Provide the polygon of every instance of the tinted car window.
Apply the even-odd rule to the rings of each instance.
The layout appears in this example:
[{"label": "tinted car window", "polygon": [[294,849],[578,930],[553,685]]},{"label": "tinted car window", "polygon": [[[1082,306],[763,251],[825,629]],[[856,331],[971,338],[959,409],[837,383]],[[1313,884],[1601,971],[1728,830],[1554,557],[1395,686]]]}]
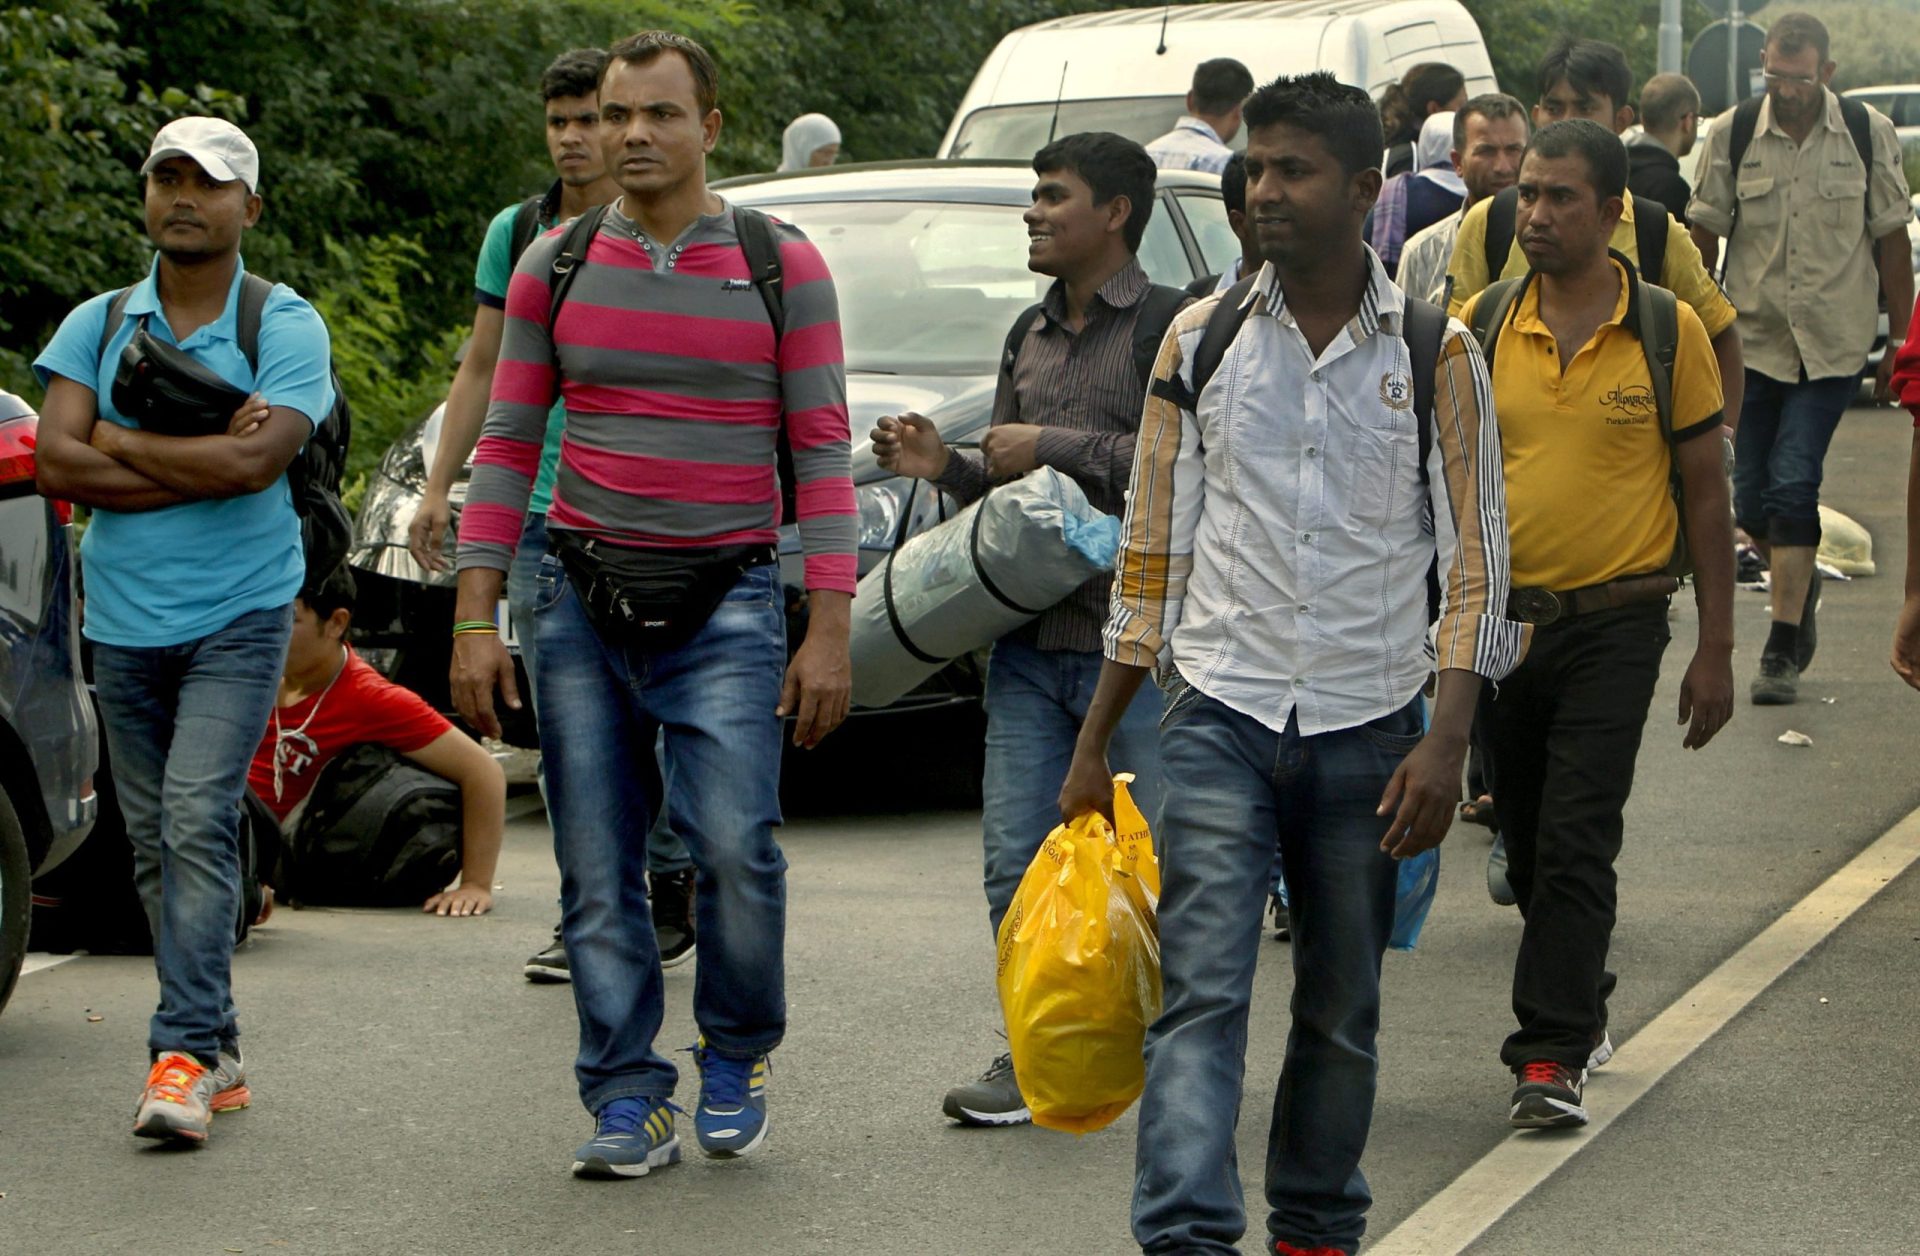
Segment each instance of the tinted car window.
[{"label": "tinted car window", "polygon": [[1223,200],[1219,195],[1181,192],[1178,199],[1202,256],[1205,273],[1215,274],[1223,272],[1242,251],[1241,243],[1228,222]]},{"label": "tinted car window", "polygon": [[1184,98],[1176,96],[1065,101],[1057,107],[1052,103],[1031,103],[985,108],[968,115],[956,137],[950,157],[1030,159],[1050,138],[1090,131],[1111,131],[1145,144],[1169,131],[1184,111]]},{"label": "tinted car window", "polygon": [[836,283],[847,369],[882,373],[973,374],[994,372],[1008,328],[1021,311],[1038,300],[1049,280],[1026,269],[1027,239],[1022,207],[950,203],[862,202],[785,203],[768,207],[775,216],[798,226],[820,250]]},{"label": "tinted car window", "polygon": [[1155,210],[1147,225],[1137,258],[1150,279],[1157,283],[1173,286],[1183,286],[1196,277],[1172,216],[1171,207],[1164,198],[1156,198]]}]

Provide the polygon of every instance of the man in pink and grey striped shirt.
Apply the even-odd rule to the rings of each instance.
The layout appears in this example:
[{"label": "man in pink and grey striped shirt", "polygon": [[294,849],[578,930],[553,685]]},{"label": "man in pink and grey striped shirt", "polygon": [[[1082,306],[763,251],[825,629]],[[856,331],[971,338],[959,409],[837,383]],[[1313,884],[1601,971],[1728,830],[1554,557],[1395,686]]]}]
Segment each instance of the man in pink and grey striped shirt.
[{"label": "man in pink and grey striped shirt", "polygon": [[[662,806],[696,862],[700,977],[695,993],[701,1095],[693,1117],[701,1149],[719,1158],[746,1155],[765,1141],[768,1055],[784,1036],[784,857],[774,837],[782,717],[795,716],[794,743],[811,748],[844,719],[849,701],[848,620],[855,580],[855,513],[841,341],[834,287],[820,254],[797,230],[731,207],[706,187],[705,160],[721,132],[713,61],[696,42],[655,30],[616,43],[600,87],[600,135],[621,199],[529,245],[509,286],[501,351],[460,533],[453,683],[458,709],[483,732],[494,732],[493,687],[516,705],[511,664],[491,621],[518,536],[554,398],[566,403],[565,434],[533,605],[541,741],[562,883],[563,931],[581,1029],[575,1077],[597,1131],[573,1156],[579,1177],[635,1177],[680,1159],[671,1103],[678,1072],[656,1049],[664,986],[646,899],[644,834]],[[789,666],[774,540],[782,517],[781,446],[791,449],[793,511],[806,553],[808,633]],[[673,772],[661,798],[642,767],[663,727]],[[779,291],[749,257],[778,259]]]}]

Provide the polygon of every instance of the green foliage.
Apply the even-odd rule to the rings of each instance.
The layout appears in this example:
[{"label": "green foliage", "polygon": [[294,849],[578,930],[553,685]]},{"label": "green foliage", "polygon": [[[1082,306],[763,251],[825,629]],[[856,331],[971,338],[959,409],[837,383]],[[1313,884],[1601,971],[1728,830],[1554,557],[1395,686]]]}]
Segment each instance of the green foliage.
[{"label": "green foliage", "polygon": [[[1828,27],[1831,40],[1830,57],[1838,64],[1832,86],[1841,92],[1856,87],[1920,82],[1920,24],[1913,19],[1920,14],[1920,0],[1887,0],[1883,3],[1869,3],[1858,0],[1831,3],[1826,0],[1794,0],[1780,9],[1794,8],[1815,15]],[[1763,26],[1774,13],[1765,9],[1754,17]]]},{"label": "green foliage", "polygon": [[[1659,0],[1462,0],[1481,28],[1501,88],[1529,106],[1538,98],[1537,67],[1541,56],[1565,33],[1613,43],[1625,52],[1637,88],[1658,71]],[[1683,49],[1714,17],[1696,0],[1686,0],[1682,12]]]}]

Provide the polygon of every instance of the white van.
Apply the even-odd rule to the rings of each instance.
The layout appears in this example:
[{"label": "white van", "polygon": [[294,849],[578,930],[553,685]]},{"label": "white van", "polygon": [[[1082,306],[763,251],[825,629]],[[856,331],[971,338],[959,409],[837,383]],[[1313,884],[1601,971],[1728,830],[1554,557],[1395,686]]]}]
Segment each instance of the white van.
[{"label": "white van", "polygon": [[1112,131],[1145,143],[1169,131],[1182,112],[1195,66],[1212,57],[1231,56],[1245,63],[1258,83],[1322,68],[1376,96],[1414,65],[1436,61],[1451,64],[1465,76],[1469,96],[1496,89],[1492,68],[1479,28],[1464,6],[1454,0],[1272,0],[1254,3],[1193,4],[1082,14],[1023,27],[1006,35],[979,69],[938,150],[941,157],[1028,159],[1053,136],[1092,130]]}]

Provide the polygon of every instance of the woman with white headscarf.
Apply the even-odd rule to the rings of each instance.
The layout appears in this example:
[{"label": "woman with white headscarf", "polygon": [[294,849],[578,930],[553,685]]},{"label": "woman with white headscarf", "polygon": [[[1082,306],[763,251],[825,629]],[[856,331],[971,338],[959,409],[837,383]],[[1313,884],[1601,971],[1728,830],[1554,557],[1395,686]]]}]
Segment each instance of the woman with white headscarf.
[{"label": "woman with white headscarf", "polygon": [[840,129],[829,117],[819,113],[808,113],[798,117],[789,124],[783,135],[783,158],[778,170],[785,172],[832,165],[838,155],[841,139]]},{"label": "woman with white headscarf", "polygon": [[1402,245],[1417,232],[1457,211],[1465,200],[1465,184],[1453,167],[1451,158],[1454,111],[1431,113],[1422,126],[1416,146],[1415,171],[1387,179],[1367,223],[1366,237],[1391,275],[1395,274]]}]

